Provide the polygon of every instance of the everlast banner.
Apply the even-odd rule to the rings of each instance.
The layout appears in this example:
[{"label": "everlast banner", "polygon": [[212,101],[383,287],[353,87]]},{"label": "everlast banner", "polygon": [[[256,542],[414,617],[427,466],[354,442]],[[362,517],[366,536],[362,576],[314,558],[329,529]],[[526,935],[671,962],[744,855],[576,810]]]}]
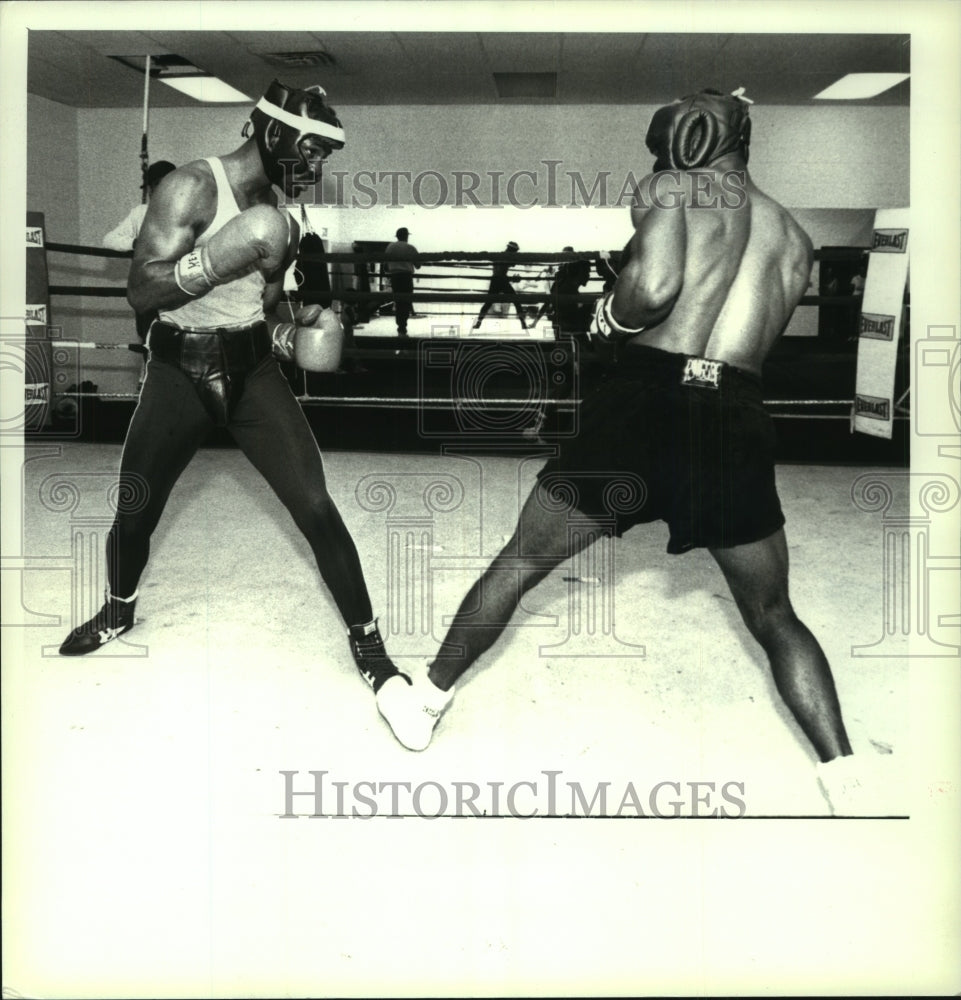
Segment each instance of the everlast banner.
[{"label": "everlast banner", "polygon": [[24,387],[25,395],[25,404],[29,406],[31,405],[46,404],[49,402],[49,384],[45,382],[40,383],[25,383]]},{"label": "everlast banner", "polygon": [[44,233],[44,217],[42,213],[28,211],[26,215],[26,228],[25,235],[26,299],[24,319],[25,342],[24,349],[24,414],[22,431],[27,434],[41,430],[49,421],[51,397],[52,359],[48,329],[50,316],[47,266]]},{"label": "everlast banner", "polygon": [[40,304],[32,305],[28,304],[25,308],[25,321],[28,325],[47,326],[47,308],[45,304]]},{"label": "everlast banner", "polygon": [[859,324],[859,336],[888,341],[893,340],[895,317],[862,312]]},{"label": "everlast banner", "polygon": [[898,370],[899,343],[905,330],[905,298],[909,261],[909,208],[889,208],[876,211],[858,324],[857,363],[852,411],[852,430],[872,436],[892,439],[895,421],[903,419],[895,404],[896,374]]},{"label": "everlast banner", "polygon": [[869,396],[856,395],[854,403],[855,416],[860,416],[872,419],[886,421],[890,420],[890,401],[884,398]]},{"label": "everlast banner", "polygon": [[907,247],[908,229],[875,229],[873,235],[872,252],[905,253]]}]

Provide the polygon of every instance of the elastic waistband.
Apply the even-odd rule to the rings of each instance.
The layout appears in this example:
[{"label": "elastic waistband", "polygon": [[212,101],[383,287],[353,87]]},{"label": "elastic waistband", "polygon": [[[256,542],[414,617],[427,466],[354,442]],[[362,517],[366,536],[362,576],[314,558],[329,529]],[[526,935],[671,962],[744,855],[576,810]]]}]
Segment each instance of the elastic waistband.
[{"label": "elastic waistband", "polygon": [[619,365],[637,369],[656,370],[675,377],[683,383],[689,376],[691,385],[703,385],[717,379],[717,385],[728,383],[761,387],[761,378],[754,373],[722,361],[676,353],[645,345],[624,344],[617,358]]}]

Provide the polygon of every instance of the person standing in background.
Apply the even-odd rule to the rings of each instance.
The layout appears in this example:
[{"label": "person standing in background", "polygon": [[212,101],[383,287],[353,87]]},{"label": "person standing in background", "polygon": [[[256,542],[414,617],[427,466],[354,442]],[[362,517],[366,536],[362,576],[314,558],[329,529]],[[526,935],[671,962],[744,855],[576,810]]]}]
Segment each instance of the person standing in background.
[{"label": "person standing in background", "polygon": [[102,244],[104,248],[116,251],[129,251],[133,249],[145,216],[150,198],[164,177],[176,169],[175,165],[169,161],[161,160],[153,163],[148,167],[142,188],[147,190],[147,199],[134,206],[120,223],[103,237]]},{"label": "person standing in background", "polygon": [[393,293],[399,297],[395,299],[395,314],[398,336],[408,337],[407,325],[409,316],[413,313],[411,296],[413,292],[414,271],[421,266],[416,262],[418,254],[416,248],[408,242],[409,230],[402,226],[396,232],[396,241],[388,245],[385,250],[386,259],[386,269]]}]

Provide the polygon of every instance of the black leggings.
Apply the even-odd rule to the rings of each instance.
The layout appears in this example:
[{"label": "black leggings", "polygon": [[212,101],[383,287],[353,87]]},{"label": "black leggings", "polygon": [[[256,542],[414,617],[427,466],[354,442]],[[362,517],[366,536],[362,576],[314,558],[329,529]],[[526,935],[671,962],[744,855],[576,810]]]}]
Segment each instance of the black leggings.
[{"label": "black leggings", "polygon": [[481,308],[477,318],[477,322],[481,321],[487,314],[491,307],[501,301],[497,296],[506,296],[510,297],[522,326],[526,326],[523,311],[515,289],[511,281],[505,277],[495,276],[491,278],[488,292],[488,296]]},{"label": "black leggings", "polygon": [[[347,626],[368,623],[374,615],[355,544],[328,492],[321,454],[305,417],[274,359],[269,356],[251,370],[227,426],[235,441],[277,494],[310,544],[323,578]],[[192,383],[177,366],[151,357],[139,401],[129,427],[122,454],[117,515],[107,539],[108,579],[112,595],[127,598],[135,592],[149,555],[150,538],[157,525],[173,487],[213,425]]]}]

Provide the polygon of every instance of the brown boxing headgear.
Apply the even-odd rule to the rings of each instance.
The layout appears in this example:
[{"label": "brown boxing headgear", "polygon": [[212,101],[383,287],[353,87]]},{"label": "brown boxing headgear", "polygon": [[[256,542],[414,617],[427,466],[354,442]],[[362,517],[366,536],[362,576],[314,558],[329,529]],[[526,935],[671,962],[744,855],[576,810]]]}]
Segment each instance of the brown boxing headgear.
[{"label": "brown boxing headgear", "polygon": [[[248,135],[248,127],[252,125],[265,172],[269,180],[290,195],[294,193],[291,189],[295,184],[308,185],[316,181],[301,147],[302,140],[308,135],[318,137],[334,150],[345,146],[345,133],[338,118],[326,99],[326,93],[319,85],[297,90],[274,80],[251,114],[250,121],[244,130],[244,135]],[[275,142],[267,142],[267,134],[272,126],[280,130]]]},{"label": "brown boxing headgear", "polygon": [[742,97],[743,89],[729,96],[714,90],[704,90],[699,93],[682,98],[656,112],[652,118],[646,137],[646,146],[656,158],[654,171],[673,169],[688,170],[707,166],[726,154],[737,152],[747,161],[750,141],[751,123],[748,112],[750,102]]}]

